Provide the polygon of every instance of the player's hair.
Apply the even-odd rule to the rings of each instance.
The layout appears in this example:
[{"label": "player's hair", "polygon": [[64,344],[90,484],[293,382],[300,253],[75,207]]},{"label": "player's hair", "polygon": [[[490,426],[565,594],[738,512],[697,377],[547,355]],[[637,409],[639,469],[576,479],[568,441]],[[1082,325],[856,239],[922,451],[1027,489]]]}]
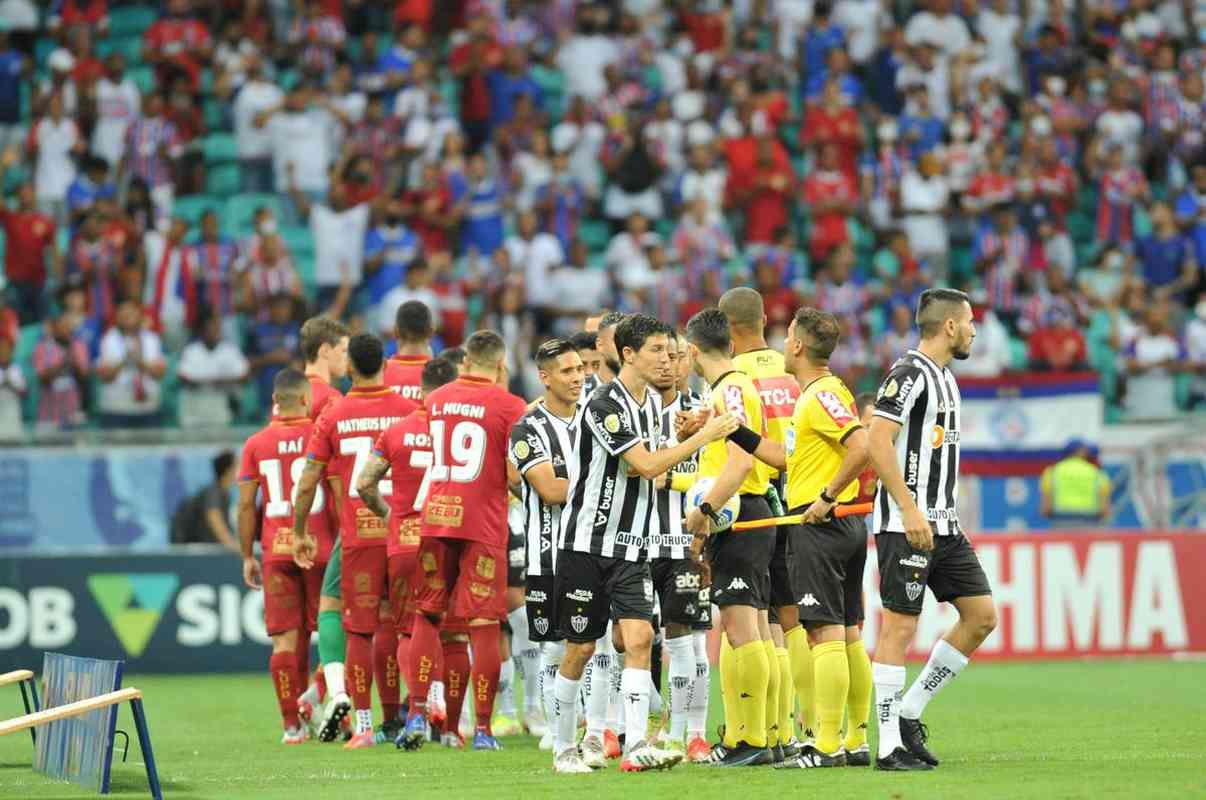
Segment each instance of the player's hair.
[{"label": "player's hair", "polygon": [[449,359],[441,357],[430,360],[425,364],[421,374],[421,384],[424,392],[430,392],[458,378],[458,366]]},{"label": "player's hair", "polygon": [[796,336],[804,341],[807,358],[814,363],[827,362],[835,348],[840,337],[840,327],[834,314],[806,306],[797,310],[794,319],[796,327]]},{"label": "player's hair", "polygon": [[718,303],[718,307],[724,314],[730,324],[749,329],[762,330],[765,312],[762,296],[754,289],[747,287],[736,287],[725,292],[721,297]]},{"label": "player's hair", "polygon": [[688,322],[686,328],[687,341],[706,353],[718,353],[728,356],[731,344],[731,337],[728,317],[720,308],[709,308],[696,313]]},{"label": "player's hair", "polygon": [[498,332],[490,330],[479,330],[471,335],[465,342],[465,361],[478,366],[493,368],[505,357],[506,348],[505,342]]},{"label": "player's hair", "polygon": [[343,323],[333,318],[326,316],[317,316],[307,320],[302,326],[300,332],[300,348],[302,356],[306,363],[313,363],[318,357],[319,351],[322,345],[336,346],[342,338],[349,337],[349,331]]},{"label": "player's hair", "polygon": [[465,351],[463,347],[458,346],[443,350],[436,358],[446,360],[458,367],[464,363],[466,356]]},{"label": "player's hair", "polygon": [[596,334],[606,329],[617,326],[624,321],[627,315],[617,311],[612,311],[603,315],[600,320]]},{"label": "player's hair", "polygon": [[856,397],[855,407],[860,413],[867,405],[874,404],[876,400],[876,392],[861,392]]},{"label": "player's hair", "polygon": [[590,350],[597,350],[597,335],[595,332],[581,331],[572,335],[569,340],[570,345],[577,351]]},{"label": "player's hair", "polygon": [[370,334],[358,334],[350,339],[348,351],[351,365],[355,374],[363,378],[369,378],[378,374],[381,370],[384,359],[384,347],[382,342],[377,336]]},{"label": "player's hair", "polygon": [[226,473],[235,462],[235,454],[229,450],[224,450],[214,457],[211,462],[213,473],[215,480],[220,480],[222,476]]},{"label": "player's hair", "polygon": [[299,401],[309,386],[309,381],[303,373],[293,368],[284,368],[276,375],[273,381],[273,396],[279,404],[283,400],[286,405]]},{"label": "player's hair", "polygon": [[540,370],[545,370],[550,363],[566,353],[577,352],[570,341],[560,338],[555,338],[543,342],[537,349],[535,353],[535,360]]},{"label": "player's hair", "polygon": [[408,300],[399,305],[396,311],[395,320],[396,333],[399,341],[409,343],[420,343],[428,341],[434,333],[433,317],[431,311],[425,303],[417,300]]},{"label": "player's hair", "polygon": [[928,339],[938,334],[947,320],[952,318],[964,303],[970,305],[970,298],[964,291],[947,288],[932,288],[923,291],[919,299],[915,320],[922,339]]},{"label": "player's hair", "polygon": [[633,314],[624,316],[622,321],[617,325],[615,333],[615,345],[617,352],[621,357],[625,348],[630,348],[635,351],[639,351],[651,336],[660,335],[673,335],[673,329],[665,323],[651,316],[643,314]]}]

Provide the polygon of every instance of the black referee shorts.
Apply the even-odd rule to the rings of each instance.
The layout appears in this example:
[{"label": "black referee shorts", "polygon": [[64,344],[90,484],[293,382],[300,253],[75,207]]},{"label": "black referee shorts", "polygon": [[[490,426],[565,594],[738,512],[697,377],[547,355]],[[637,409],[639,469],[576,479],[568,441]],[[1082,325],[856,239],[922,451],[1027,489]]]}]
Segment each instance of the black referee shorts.
[{"label": "black referee shorts", "polygon": [[992,595],[991,587],[971,543],[962,535],[933,536],[934,549],[928,553],[914,549],[909,543],[904,533],[882,532],[875,536],[880,577],[881,600],[883,607],[901,614],[918,615],[922,612],[925,586],[929,586],[939,602],[947,602],[962,597]]},{"label": "black referee shorts", "polygon": [[[796,598],[801,621],[806,628],[822,625],[855,626],[863,620],[862,584],[868,547],[864,518],[855,516],[827,520],[819,524],[802,524],[798,526],[797,540],[800,545],[793,562],[795,583],[799,593]],[[790,513],[803,513],[807,507],[801,506]]]},{"label": "black referee shorts", "polygon": [[563,638],[557,634],[556,597],[553,575],[527,575],[526,580],[525,603],[527,615],[530,642],[558,642]]},{"label": "black referee shorts", "polygon": [[649,562],[653,586],[659,602],[662,624],[670,623],[693,626],[705,621],[705,614],[710,614],[710,591],[703,586],[702,568],[691,558],[674,559],[670,558],[657,558]]},{"label": "black referee shorts", "polygon": [[592,642],[603,636],[613,615],[617,620],[628,619],[651,620],[653,608],[653,584],[647,563],[629,561],[562,549],[558,554],[555,582],[557,632],[568,641],[576,643]]},{"label": "black referee shorts", "polygon": [[[712,567],[712,602],[722,608],[730,606],[751,606],[759,610],[767,610],[770,599],[770,585],[769,568],[774,552],[777,529],[769,527],[739,532],[728,530],[712,536],[708,545],[708,554]],[[772,517],[769,505],[764,496],[743,493],[740,497],[741,506],[737,521],[764,519]]]}]

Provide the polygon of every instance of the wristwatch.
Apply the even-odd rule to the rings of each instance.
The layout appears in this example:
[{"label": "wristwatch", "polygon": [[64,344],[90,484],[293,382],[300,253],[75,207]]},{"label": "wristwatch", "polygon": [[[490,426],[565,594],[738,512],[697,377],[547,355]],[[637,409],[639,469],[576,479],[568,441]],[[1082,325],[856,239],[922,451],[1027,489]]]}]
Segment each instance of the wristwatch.
[{"label": "wristwatch", "polygon": [[715,511],[710,503],[702,502],[698,507],[699,510],[713,522],[719,524],[720,521]]},{"label": "wristwatch", "polygon": [[821,500],[827,503],[832,505],[836,502],[835,498],[828,495],[826,489],[822,489],[819,496]]}]

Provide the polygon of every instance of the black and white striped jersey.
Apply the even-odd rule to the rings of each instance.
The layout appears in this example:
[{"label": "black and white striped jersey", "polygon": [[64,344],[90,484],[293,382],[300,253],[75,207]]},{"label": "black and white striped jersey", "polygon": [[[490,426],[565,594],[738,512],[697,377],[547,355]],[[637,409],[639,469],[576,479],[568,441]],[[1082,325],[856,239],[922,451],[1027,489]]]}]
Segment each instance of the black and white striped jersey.
[{"label": "black and white striped jersey", "polygon": [[[671,488],[668,482],[666,488],[656,491],[657,513],[654,518],[655,528],[651,530],[647,555],[650,560],[661,558],[679,559],[686,558],[693,538],[692,534],[684,529],[682,522],[685,515],[685,503],[684,494]],[[661,417],[659,449],[671,447],[678,443],[675,431],[675,413],[681,410],[686,411],[694,410],[703,404],[702,398],[693,391],[681,393],[671,402],[664,405]],[[677,474],[687,474],[693,478],[698,469],[698,453],[694,453],[671,469],[671,477]]]},{"label": "black and white striped jersey", "polygon": [[556,555],[556,540],[559,534],[562,505],[548,505],[527,481],[528,472],[539,463],[551,463],[556,478],[566,478],[576,429],[580,422],[581,405],[577,405],[573,416],[566,420],[551,412],[542,399],[513,426],[510,436],[509,458],[524,479],[522,486],[523,529],[525,539],[527,576],[549,576],[554,574]]},{"label": "black and white striped jersey", "polygon": [[[940,366],[920,351],[913,349],[897,360],[878,391],[874,414],[901,424],[896,441],[897,458],[908,489],[912,493],[921,512],[927,516],[936,535],[962,535],[956,508],[958,486],[960,423],[960,395],[955,377],[949,369]],[[874,532],[904,532],[901,510],[881,482],[875,497]]]},{"label": "black and white striped jersey", "polygon": [[647,388],[644,399],[635,399],[620,379],[599,386],[588,400],[577,429],[568,471],[569,495],[561,517],[560,549],[637,562],[644,560],[648,536],[654,523],[655,499],[654,481],[645,479],[630,471],[621,454],[641,443],[650,451],[656,450],[660,436],[661,403],[656,391]]}]

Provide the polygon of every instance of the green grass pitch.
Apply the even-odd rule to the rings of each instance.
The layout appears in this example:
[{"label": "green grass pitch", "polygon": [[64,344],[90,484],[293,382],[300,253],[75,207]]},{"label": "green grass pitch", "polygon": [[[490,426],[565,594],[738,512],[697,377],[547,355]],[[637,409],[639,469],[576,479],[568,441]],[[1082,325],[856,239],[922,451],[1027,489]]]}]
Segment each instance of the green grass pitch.
[{"label": "green grass pitch", "polygon": [[[144,689],[155,751],[166,797],[264,800],[310,798],[551,798],[565,792],[590,792],[580,797],[618,796],[635,790],[638,798],[772,798],[796,796],[922,800],[982,798],[1206,798],[1206,664],[1158,660],[996,664],[974,663],[926,710],[932,748],[944,762],[935,772],[899,775],[864,769],[777,772],[768,768],[722,770],[685,764],[668,773],[621,775],[616,767],[590,776],[551,775],[549,758],[531,738],[503,739],[505,752],[453,752],[429,745],[415,755],[396,751],[392,746],[352,752],[314,742],[292,747],[279,745],[280,725],[268,675],[131,677],[124,683]],[[96,797],[72,784],[55,782],[32,772],[30,739],[23,733],[0,739],[0,798],[40,800]],[[113,794],[119,797],[148,797],[136,739],[134,735],[128,763],[114,763]],[[20,700],[14,687],[0,694],[0,716],[19,714]],[[128,708],[122,708],[117,726],[134,734]]]}]

